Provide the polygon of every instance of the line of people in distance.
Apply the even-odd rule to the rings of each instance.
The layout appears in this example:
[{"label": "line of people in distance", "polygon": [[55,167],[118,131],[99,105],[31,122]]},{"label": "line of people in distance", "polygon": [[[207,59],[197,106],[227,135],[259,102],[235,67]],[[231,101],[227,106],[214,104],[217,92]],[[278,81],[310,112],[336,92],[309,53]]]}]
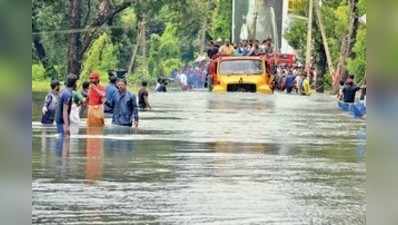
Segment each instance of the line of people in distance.
[{"label": "line of people in distance", "polygon": [[187,65],[182,68],[182,69],[174,71],[171,75],[172,78],[175,79],[181,88],[182,91],[188,91],[197,88],[204,88],[205,86],[207,71],[208,65],[208,61],[207,59],[200,62],[196,62],[191,65]]},{"label": "line of people in distance", "polygon": [[312,95],[314,91],[312,87],[314,82],[313,83],[313,78],[314,74],[310,72],[310,76],[305,72],[303,66],[298,65],[294,66],[277,66],[276,71],[273,77],[273,85],[274,89],[281,91],[286,91],[287,94],[290,94],[294,92],[298,94],[307,96]]},{"label": "line of people in distance", "polygon": [[128,90],[128,81],[124,78],[118,78],[111,70],[109,73],[109,84],[104,88],[100,83],[100,74],[97,72],[92,72],[89,76],[89,81],[85,81],[81,84],[82,89],[78,91],[78,78],[75,74],[70,74],[66,77],[65,86],[61,91],[61,83],[56,80],[51,81],[51,90],[45,98],[42,108],[42,116],[41,123],[44,125],[51,125],[56,123],[57,131],[60,135],[65,136],[70,135],[70,129],[71,125],[79,126],[81,117],[87,117],[87,127],[103,127],[105,124],[105,118],[112,118],[112,125],[139,128],[139,108],[142,110],[151,110],[151,106],[149,103],[149,93],[147,89],[147,82],[143,81],[138,93],[138,98]]},{"label": "line of people in distance", "polygon": [[219,55],[228,56],[254,56],[259,55],[270,54],[274,53],[274,49],[272,45],[272,39],[268,38],[261,42],[261,44],[259,40],[243,40],[238,43],[232,43],[227,40],[223,43],[221,40],[215,41],[210,41],[210,44],[207,50],[207,54],[210,59],[213,59]]}]

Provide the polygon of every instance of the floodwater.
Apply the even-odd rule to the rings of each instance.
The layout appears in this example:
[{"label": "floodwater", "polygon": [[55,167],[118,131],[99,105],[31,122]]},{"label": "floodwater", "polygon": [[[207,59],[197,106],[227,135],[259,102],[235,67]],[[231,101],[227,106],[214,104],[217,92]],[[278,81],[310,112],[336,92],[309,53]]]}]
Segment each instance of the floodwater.
[{"label": "floodwater", "polygon": [[37,114],[33,115],[32,178],[32,224],[109,224],[192,225],[196,224],[217,225],[274,225],[354,225],[365,224],[366,201],[365,182],[366,121],[355,119],[336,108],[334,98],[330,96],[317,96],[309,97],[278,94],[268,96],[246,93],[216,94],[205,92],[179,92],[175,93],[152,94],[150,98],[154,111],[141,113],[140,129],[136,130],[107,127],[103,129],[88,129],[82,124],[69,139],[58,138],[53,127],[44,128],[39,124]]}]

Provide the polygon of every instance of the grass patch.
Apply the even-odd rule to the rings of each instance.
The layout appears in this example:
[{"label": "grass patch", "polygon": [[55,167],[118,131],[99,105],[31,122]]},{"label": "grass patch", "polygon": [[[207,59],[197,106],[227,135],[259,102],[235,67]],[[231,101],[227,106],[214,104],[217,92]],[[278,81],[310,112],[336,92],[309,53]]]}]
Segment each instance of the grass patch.
[{"label": "grass patch", "polygon": [[39,81],[32,81],[32,92],[48,92],[50,89],[50,81],[48,80],[41,80]]}]

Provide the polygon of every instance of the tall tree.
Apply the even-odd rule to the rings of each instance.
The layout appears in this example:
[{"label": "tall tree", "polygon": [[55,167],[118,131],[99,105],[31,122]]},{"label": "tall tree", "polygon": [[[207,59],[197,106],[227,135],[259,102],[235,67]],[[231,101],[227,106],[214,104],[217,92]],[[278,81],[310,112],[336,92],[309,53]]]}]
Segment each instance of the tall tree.
[{"label": "tall tree", "polygon": [[[58,55],[64,55],[63,51],[67,45],[66,43],[59,40],[61,39],[59,35],[55,35],[51,30],[61,29],[62,25],[66,12],[62,11],[65,7],[65,3],[53,0],[32,0],[32,42],[33,52],[32,58],[37,59],[34,63],[39,62],[43,67],[45,71],[45,77],[53,79],[59,79],[58,72],[55,68],[56,62],[62,57],[56,58],[54,56],[56,51]],[[54,12],[60,12],[58,14]],[[65,60],[59,60],[63,62]]]},{"label": "tall tree", "polygon": [[33,31],[32,39],[37,58],[38,58],[46,72],[47,77],[49,77],[53,80],[58,78],[58,74],[54,67],[51,63],[42,41],[41,35],[37,27],[36,23],[32,21],[32,33]]},{"label": "tall tree", "polygon": [[334,90],[337,91],[338,87],[338,82],[342,79],[346,79],[347,75],[347,71],[346,67],[348,58],[351,54],[352,53],[352,49],[355,43],[355,39],[359,23],[358,8],[357,6],[358,0],[348,0],[349,2],[349,22],[346,34],[343,37],[341,46],[339,59],[336,71],[334,76],[333,83]]},{"label": "tall tree", "polygon": [[[69,9],[70,21],[70,27],[71,31],[69,35],[68,58],[68,73],[73,73],[79,76],[81,70],[82,60],[85,53],[97,35],[99,30],[101,26],[113,20],[113,18],[125,9],[132,5],[135,1],[133,0],[125,1],[114,6],[112,5],[110,0],[101,0],[99,6],[97,14],[93,21],[87,25],[82,29],[80,28],[81,12],[81,4],[80,0],[70,0],[71,4]],[[84,35],[80,35],[81,30],[85,31]]]},{"label": "tall tree", "polygon": [[69,28],[71,32],[69,33],[68,42],[68,73],[72,73],[78,75],[80,74],[81,65],[80,48],[80,33],[81,32],[77,31],[80,27],[81,9],[81,0],[70,0],[69,3]]}]

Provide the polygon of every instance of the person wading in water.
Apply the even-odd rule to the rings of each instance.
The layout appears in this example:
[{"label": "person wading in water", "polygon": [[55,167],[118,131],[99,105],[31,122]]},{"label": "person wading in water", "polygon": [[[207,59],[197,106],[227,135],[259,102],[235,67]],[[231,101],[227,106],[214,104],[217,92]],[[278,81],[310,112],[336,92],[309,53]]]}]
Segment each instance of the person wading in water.
[{"label": "person wading in water", "polygon": [[96,72],[92,72],[89,77],[90,81],[90,88],[88,94],[88,111],[87,126],[90,127],[103,127],[104,125],[104,108],[103,104],[105,99],[105,92],[104,88],[100,85],[100,77],[98,73]]},{"label": "person wading in water", "polygon": [[138,114],[138,110],[136,96],[127,90],[127,81],[124,79],[119,79],[117,82],[118,90],[112,98],[109,105],[113,108],[112,123],[113,125],[132,127],[138,128],[138,123],[139,119]]},{"label": "person wading in water", "polygon": [[147,88],[147,82],[145,81],[142,82],[142,86],[138,92],[139,104],[140,109],[145,110],[150,110],[152,109],[150,104],[149,103],[149,94]]},{"label": "person wading in water", "polygon": [[106,96],[106,101],[104,105],[104,109],[105,115],[107,118],[111,118],[112,117],[113,109],[107,104],[113,97],[117,92],[118,90],[116,82],[117,82],[117,76],[112,72],[114,71],[109,71],[108,76],[109,74],[109,83],[105,90]]},{"label": "person wading in water", "polygon": [[71,108],[72,104],[73,90],[76,86],[77,79],[77,75],[71,74],[67,76],[66,82],[66,86],[60,93],[58,105],[56,113],[56,121],[57,129],[58,133],[62,136],[69,136],[70,134],[70,118]]},{"label": "person wading in water", "polygon": [[50,85],[51,87],[51,91],[46,95],[44,103],[42,109],[42,117],[41,121],[43,125],[51,125],[54,123],[56,111],[58,104],[58,95],[60,91],[60,82],[57,80],[53,80]]},{"label": "person wading in water", "polygon": [[356,92],[360,90],[360,89],[361,88],[354,84],[353,77],[354,76],[350,76],[346,81],[346,82],[342,90],[343,97],[342,97],[344,102],[349,103],[353,103],[355,102]]}]

